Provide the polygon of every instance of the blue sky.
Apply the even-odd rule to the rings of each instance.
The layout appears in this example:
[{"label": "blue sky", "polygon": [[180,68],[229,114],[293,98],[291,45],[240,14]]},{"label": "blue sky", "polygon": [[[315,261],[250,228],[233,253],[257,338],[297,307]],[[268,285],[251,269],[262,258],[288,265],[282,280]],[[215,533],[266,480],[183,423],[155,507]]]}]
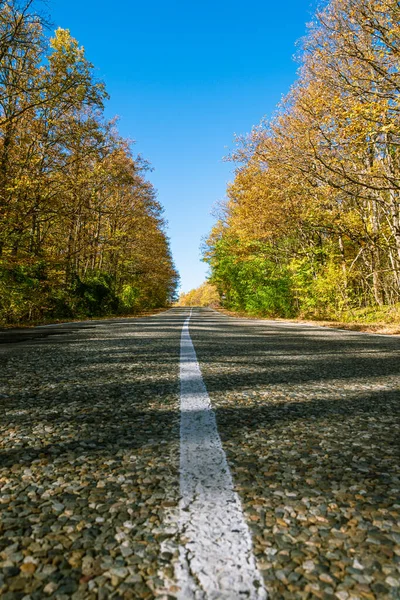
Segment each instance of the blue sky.
[{"label": "blue sky", "polygon": [[199,248],[202,239],[209,231],[214,221],[210,213],[214,204],[224,198],[227,181],[232,180],[232,165],[221,160],[233,147],[234,134],[246,133],[265,116],[270,116],[283,95],[295,80],[297,65],[292,59],[296,40],[303,35],[315,9],[315,0],[287,0],[279,2],[252,0],[205,0],[198,2],[179,0],[154,0],[150,2],[123,0],[50,0],[48,7],[54,26],[70,29],[71,33],[85,48],[88,59],[96,66],[96,75],[104,81],[111,98],[107,105],[107,116],[120,115],[119,130],[123,136],[136,140],[136,150],[152,163],[154,170],[149,177],[158,191],[159,199],[164,207],[174,261],[180,273],[183,292],[196,287],[206,279],[207,266],[201,262]]}]

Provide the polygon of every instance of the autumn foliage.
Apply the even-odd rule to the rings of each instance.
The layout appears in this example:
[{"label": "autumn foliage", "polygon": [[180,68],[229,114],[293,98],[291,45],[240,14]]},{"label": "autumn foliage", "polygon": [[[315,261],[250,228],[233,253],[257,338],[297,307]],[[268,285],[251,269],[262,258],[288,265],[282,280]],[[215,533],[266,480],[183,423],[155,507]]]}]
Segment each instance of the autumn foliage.
[{"label": "autumn foliage", "polygon": [[332,0],[326,8],[320,11],[302,43],[300,55],[301,65],[297,81],[270,122],[263,122],[247,136],[238,140],[238,146],[231,159],[237,162],[236,178],[228,188],[226,205],[208,240],[205,257],[212,269],[212,281],[226,298],[227,307],[274,315],[287,316],[306,314],[333,315],[350,308],[398,303],[400,299],[400,69],[400,10],[398,2],[391,0]]},{"label": "autumn foliage", "polygon": [[160,205],[153,188],[145,177],[147,163],[132,154],[130,143],[119,135],[114,121],[105,121],[103,109],[107,94],[103,83],[95,79],[92,65],[85,56],[84,50],[67,30],[59,29],[49,39],[44,21],[35,11],[31,0],[19,5],[16,0],[0,2],[0,319],[8,323],[23,320],[130,312],[165,305],[173,298],[178,276],[173,266]]},{"label": "autumn foliage", "polygon": [[196,306],[211,307],[217,307],[220,303],[219,295],[216,287],[208,282],[205,282],[198,287],[180,295],[178,303],[179,306],[187,306],[192,307]]}]

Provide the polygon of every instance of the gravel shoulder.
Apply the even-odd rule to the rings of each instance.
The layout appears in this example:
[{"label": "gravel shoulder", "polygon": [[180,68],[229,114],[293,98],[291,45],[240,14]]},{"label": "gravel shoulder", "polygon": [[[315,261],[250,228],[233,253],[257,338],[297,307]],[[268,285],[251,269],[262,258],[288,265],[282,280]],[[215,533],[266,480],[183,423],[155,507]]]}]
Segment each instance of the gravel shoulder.
[{"label": "gravel shoulder", "polygon": [[207,388],[216,412],[219,431],[253,536],[255,554],[272,600],[313,598],[346,600],[400,599],[400,341],[396,338],[363,335],[300,325],[232,318],[207,309],[195,309],[190,330]]}]

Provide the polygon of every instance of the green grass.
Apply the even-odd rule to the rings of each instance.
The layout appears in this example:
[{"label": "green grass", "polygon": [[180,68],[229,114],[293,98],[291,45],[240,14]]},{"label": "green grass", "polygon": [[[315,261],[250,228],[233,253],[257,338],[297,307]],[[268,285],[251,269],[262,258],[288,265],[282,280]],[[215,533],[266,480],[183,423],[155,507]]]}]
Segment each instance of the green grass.
[{"label": "green grass", "polygon": [[400,303],[393,305],[375,306],[356,309],[351,309],[334,316],[334,319],[349,323],[372,324],[400,324]]}]

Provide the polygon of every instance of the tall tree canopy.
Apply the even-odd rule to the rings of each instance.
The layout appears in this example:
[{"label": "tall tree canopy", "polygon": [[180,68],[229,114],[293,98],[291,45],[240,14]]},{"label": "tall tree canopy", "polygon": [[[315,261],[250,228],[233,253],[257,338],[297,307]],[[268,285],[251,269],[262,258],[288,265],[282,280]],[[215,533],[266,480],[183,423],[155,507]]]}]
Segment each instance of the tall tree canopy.
[{"label": "tall tree canopy", "polygon": [[270,122],[263,122],[239,142],[232,159],[238,163],[235,180],[228,188],[225,210],[210,235],[205,253],[212,270],[212,280],[232,307],[286,316],[298,313],[333,313],[347,307],[392,304],[400,301],[400,106],[400,6],[396,0],[332,0],[317,16],[301,46],[299,78]]},{"label": "tall tree canopy", "polygon": [[173,265],[160,204],[157,200],[155,191],[144,175],[149,165],[139,157],[134,157],[129,142],[119,136],[115,122],[105,121],[103,110],[107,94],[103,83],[96,80],[92,63],[87,60],[84,50],[66,29],[59,29],[49,39],[44,19],[35,11],[33,1],[4,0],[0,7],[0,319],[11,322],[22,319],[131,311],[165,305],[174,297],[178,277]]}]

